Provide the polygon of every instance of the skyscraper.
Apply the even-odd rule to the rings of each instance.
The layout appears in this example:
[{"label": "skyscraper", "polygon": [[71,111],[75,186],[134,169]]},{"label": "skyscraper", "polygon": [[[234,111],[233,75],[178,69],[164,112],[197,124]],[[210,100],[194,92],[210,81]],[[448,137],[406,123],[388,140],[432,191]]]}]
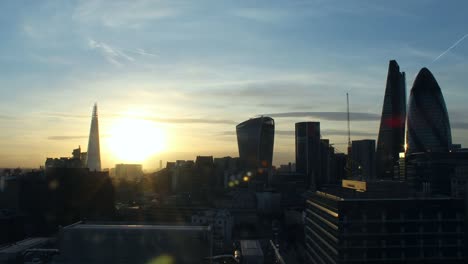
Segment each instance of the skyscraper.
[{"label": "skyscraper", "polygon": [[352,141],[352,150],[351,154],[353,162],[352,167],[353,177],[368,181],[375,179],[375,140],[365,139],[363,140],[358,140]]},{"label": "skyscraper", "polygon": [[87,160],[86,164],[90,171],[100,171],[101,169],[100,147],[99,138],[98,116],[97,113],[97,104],[95,104],[93,108],[92,118],[91,123],[89,139],[88,145],[87,156]]},{"label": "skyscraper", "polygon": [[321,152],[320,129],[320,122],[300,122],[295,124],[296,157],[296,171],[305,175],[306,188],[315,188],[321,175]]},{"label": "skyscraper", "polygon": [[238,143],[240,163],[243,168],[256,173],[258,169],[267,169],[271,168],[272,164],[275,126],[274,121],[271,117],[260,116],[262,117],[250,119],[241,123],[236,126],[236,130]]},{"label": "skyscraper", "polygon": [[444,99],[440,88],[432,73],[426,68],[422,68],[418,74],[414,82],[411,92],[409,102],[407,141],[407,155],[420,152],[448,152],[451,148],[452,143],[450,123]]},{"label": "skyscraper", "polygon": [[404,151],[405,120],[406,118],[406,96],[405,73],[400,71],[399,66],[395,60],[390,60],[385,93],[379,132],[377,146],[377,152],[376,156],[377,162],[377,176],[380,178],[392,178],[395,163],[399,160],[399,153]]}]

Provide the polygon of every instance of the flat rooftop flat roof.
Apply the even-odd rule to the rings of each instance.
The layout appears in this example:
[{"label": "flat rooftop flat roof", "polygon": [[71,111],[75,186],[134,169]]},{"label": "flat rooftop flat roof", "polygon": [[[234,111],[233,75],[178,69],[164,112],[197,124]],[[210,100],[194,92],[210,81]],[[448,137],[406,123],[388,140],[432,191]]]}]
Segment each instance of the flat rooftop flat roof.
[{"label": "flat rooftop flat roof", "polygon": [[263,256],[263,252],[259,242],[258,240],[241,240],[240,242],[242,255],[247,256]]},{"label": "flat rooftop flat roof", "polygon": [[15,254],[34,247],[38,246],[51,240],[51,238],[45,237],[38,237],[34,238],[31,238],[25,239],[9,245],[0,248],[0,254]]},{"label": "flat rooftop flat roof", "polygon": [[208,226],[201,226],[179,225],[142,225],[134,224],[136,225],[114,224],[78,224],[66,227],[65,226],[64,230],[71,229],[99,229],[104,230],[102,229],[115,230],[172,230],[182,230],[203,231],[208,231],[212,229]]}]

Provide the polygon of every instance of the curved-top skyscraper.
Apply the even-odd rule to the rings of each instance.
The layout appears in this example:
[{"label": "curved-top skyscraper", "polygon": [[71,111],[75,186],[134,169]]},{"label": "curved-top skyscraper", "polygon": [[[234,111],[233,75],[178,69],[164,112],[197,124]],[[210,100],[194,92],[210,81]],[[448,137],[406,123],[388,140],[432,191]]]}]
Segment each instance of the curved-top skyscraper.
[{"label": "curved-top skyscraper", "polygon": [[262,116],[257,118],[250,119],[241,123],[236,126],[236,130],[238,143],[240,161],[243,167],[247,170],[251,170],[255,172],[259,169],[262,168],[266,169],[271,167],[272,163],[274,139],[274,132],[275,128],[274,121],[271,117]]},{"label": "curved-top skyscraper", "polygon": [[393,178],[394,165],[395,165],[399,158],[399,153],[404,151],[405,122],[406,116],[406,94],[405,73],[400,71],[398,63],[394,60],[390,60],[389,65],[386,87],[383,106],[380,126],[377,144],[376,161],[377,173],[377,177],[382,178]]},{"label": "curved-top skyscraper", "polygon": [[451,131],[449,119],[446,106],[440,87],[432,74],[427,68],[422,68],[418,74],[414,82],[411,92],[409,102],[409,110],[407,122],[408,127],[407,136],[407,154],[411,154],[421,152],[448,152],[452,144]]},{"label": "curved-top skyscraper", "polygon": [[99,138],[99,130],[98,121],[97,108],[97,104],[95,104],[93,108],[92,118],[90,130],[88,146],[87,153],[87,160],[86,164],[90,171],[101,171],[100,147]]}]

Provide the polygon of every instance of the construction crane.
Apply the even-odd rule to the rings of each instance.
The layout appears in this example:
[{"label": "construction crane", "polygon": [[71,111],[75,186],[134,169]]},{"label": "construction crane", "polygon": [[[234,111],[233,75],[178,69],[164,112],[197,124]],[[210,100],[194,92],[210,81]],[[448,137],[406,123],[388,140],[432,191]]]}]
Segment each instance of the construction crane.
[{"label": "construction crane", "polygon": [[347,105],[347,120],[348,136],[348,150],[350,150],[351,146],[351,142],[350,125],[350,119],[349,102],[349,95],[350,94],[346,93]]},{"label": "construction crane", "polygon": [[346,165],[347,177],[348,179],[352,178],[352,168],[351,151],[352,145],[351,141],[350,124],[350,120],[349,101],[349,95],[347,91],[346,95],[347,111],[347,119],[348,137],[348,152]]}]

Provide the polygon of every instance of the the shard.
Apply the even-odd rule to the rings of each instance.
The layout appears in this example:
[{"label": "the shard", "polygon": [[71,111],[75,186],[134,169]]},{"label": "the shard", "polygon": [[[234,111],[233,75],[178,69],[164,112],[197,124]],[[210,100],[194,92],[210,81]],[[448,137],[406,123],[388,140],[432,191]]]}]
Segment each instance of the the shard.
[{"label": "the shard", "polygon": [[448,152],[452,147],[451,129],[446,106],[440,87],[432,74],[427,68],[422,68],[418,74],[414,82],[410,95],[408,117],[407,123],[408,127],[407,136],[407,155],[424,152]]},{"label": "the shard", "polygon": [[99,127],[98,123],[97,104],[95,104],[93,108],[91,124],[90,131],[88,146],[87,155],[87,160],[86,164],[90,171],[101,171],[100,147],[99,138]]},{"label": "the shard", "polygon": [[406,94],[405,73],[400,71],[398,63],[394,60],[390,60],[389,65],[386,87],[383,106],[379,132],[377,146],[376,160],[377,164],[377,177],[386,179],[393,178],[394,165],[395,165],[399,158],[399,153],[404,151],[405,124],[406,114]]}]

